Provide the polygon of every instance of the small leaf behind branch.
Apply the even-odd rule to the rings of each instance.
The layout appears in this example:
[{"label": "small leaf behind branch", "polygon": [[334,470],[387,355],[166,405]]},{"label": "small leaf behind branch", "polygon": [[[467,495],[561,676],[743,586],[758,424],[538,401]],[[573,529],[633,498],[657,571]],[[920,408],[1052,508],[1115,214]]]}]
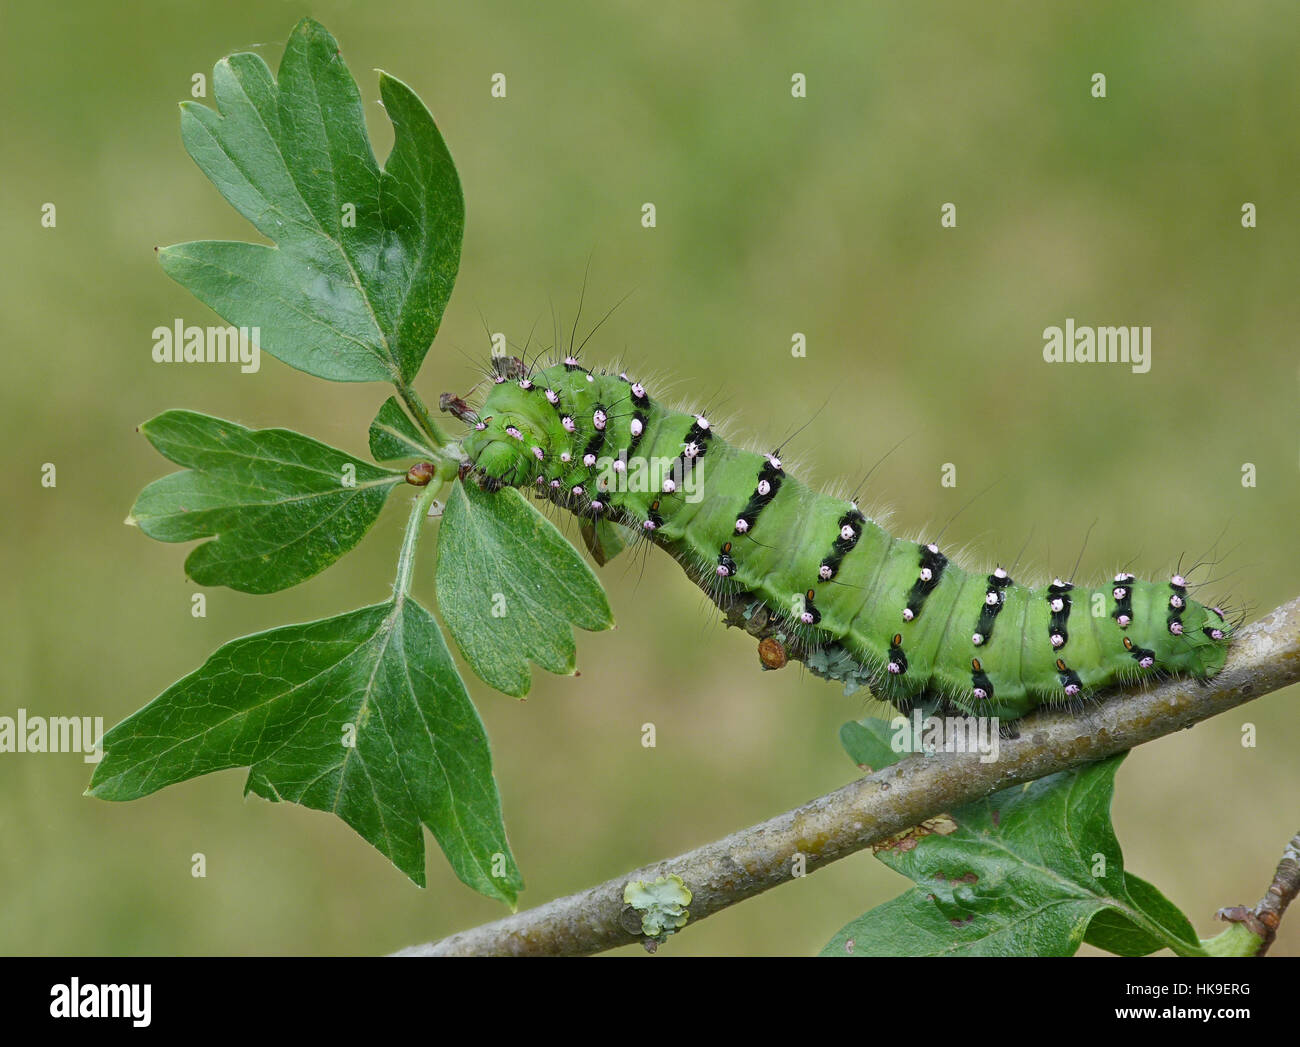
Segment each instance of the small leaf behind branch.
[{"label": "small leaf behind branch", "polygon": [[959,829],[950,835],[927,835],[876,855],[888,865],[918,885],[845,926],[821,953],[826,956],[985,955],[1073,955],[1084,938],[1124,955],[1141,955],[1166,946],[1184,955],[1204,955],[1190,922],[1151,885],[1126,873],[1109,814],[1115,772],[1125,753],[1104,761],[1007,789],[952,812]]},{"label": "small leaf behind branch", "polygon": [[160,541],[179,542],[217,536],[193,550],[185,562],[188,575],[202,585],[224,585],[249,593],[269,593],[292,586],[320,572],[357,544],[375,520],[392,490],[405,475],[378,467],[295,432],[282,429],[250,430],[238,424],[195,412],[172,409],[141,425],[141,431],[166,458],[189,468],[154,481],[138,497],[128,522],[137,523],[146,534]]},{"label": "small leaf behind branch", "polygon": [[396,397],[389,397],[381,407],[369,427],[369,443],[371,454],[377,461],[384,462],[431,457],[439,452],[430,447],[426,438],[403,410]]},{"label": "small leaf behind branch", "polygon": [[490,494],[471,484],[455,483],[441,523],[436,576],[439,610],[459,647],[478,675],[494,688],[514,696],[526,695],[531,683],[529,660],[554,673],[566,674],[574,671],[575,647],[570,625],[590,630],[608,629],[614,622],[602,587],[588,566],[551,523],[511,487]]}]

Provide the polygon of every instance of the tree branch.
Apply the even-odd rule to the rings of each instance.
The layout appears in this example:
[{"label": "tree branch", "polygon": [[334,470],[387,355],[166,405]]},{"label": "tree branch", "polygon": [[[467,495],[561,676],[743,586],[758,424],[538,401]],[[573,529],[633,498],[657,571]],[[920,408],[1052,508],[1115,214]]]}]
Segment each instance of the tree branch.
[{"label": "tree branch", "polygon": [[1080,716],[1063,711],[1042,712],[1019,722],[1020,737],[1002,741],[998,760],[982,764],[979,753],[945,753],[912,756],[791,811],[680,856],[649,865],[595,887],[430,944],[410,947],[397,955],[586,955],[641,940],[635,921],[623,922],[625,884],[676,874],[692,892],[688,928],[701,919],[791,879],[794,855],[803,854],[808,873],[933,817],[1001,789],[1101,759],[1184,728],[1300,680],[1300,599],[1293,600],[1242,630],[1234,642],[1225,669],[1208,683],[1180,678],[1097,703]]},{"label": "tree branch", "polygon": [[1290,840],[1276,869],[1273,880],[1263,899],[1252,909],[1241,906],[1220,910],[1217,915],[1222,920],[1243,925],[1261,942],[1255,956],[1263,956],[1273,943],[1282,917],[1290,904],[1300,892],[1300,832]]}]

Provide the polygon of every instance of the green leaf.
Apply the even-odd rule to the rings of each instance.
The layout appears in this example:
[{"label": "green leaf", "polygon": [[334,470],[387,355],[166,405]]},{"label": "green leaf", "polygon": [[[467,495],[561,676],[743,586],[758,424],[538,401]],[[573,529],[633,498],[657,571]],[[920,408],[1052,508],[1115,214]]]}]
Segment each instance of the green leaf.
[{"label": "green leaf", "polygon": [[877,857],[919,885],[846,925],[825,948],[822,955],[1072,955],[1101,914],[1119,913],[1123,921],[1107,915],[1097,929],[1097,937],[1131,953],[1167,946],[1184,955],[1204,954],[1186,918],[1144,881],[1126,874],[1109,815],[1115,772],[1125,753],[1105,761],[1007,789],[952,813],[959,829],[950,835],[927,835],[909,847],[883,851]]},{"label": "green leaf", "polygon": [[1153,885],[1130,872],[1125,872],[1125,884],[1130,898],[1147,919],[1165,930],[1165,934],[1159,937],[1137,923],[1121,910],[1110,908],[1099,911],[1090,923],[1084,941],[1094,946],[1122,956],[1144,956],[1170,946],[1170,939],[1191,943],[1197,942],[1197,933],[1187,917]]},{"label": "green leaf", "polygon": [[438,452],[429,446],[426,438],[403,410],[396,397],[389,397],[381,407],[369,428],[369,443],[371,454],[377,461],[386,462],[415,458],[426,459],[437,456]]},{"label": "green leaf", "polygon": [[188,575],[202,585],[223,585],[249,593],[269,593],[292,586],[320,572],[356,545],[374,521],[395,485],[403,482],[404,474],[382,469],[298,433],[282,429],[250,430],[235,423],[194,412],[172,409],[143,424],[141,431],[164,457],[188,468],[150,483],[139,496],[128,519],[157,541],[180,542],[216,536],[192,551],[185,562]]},{"label": "green leaf", "polygon": [[580,534],[586,547],[598,565],[604,566],[618,555],[638,537],[631,528],[602,517],[593,521],[583,517],[579,522]]},{"label": "green leaf", "polygon": [[363,102],[333,37],[319,24],[306,18],[293,30],[281,64],[278,84],[260,56],[235,53],[215,65],[212,87],[219,112],[189,101],[182,105],[182,138],[189,153],[226,199],[277,247],[223,240],[182,243],[160,251],[163,269],[232,325],[260,328],[259,346],[295,368],[330,380],[411,382],[436,334],[458,270],[464,219],[463,197],[454,164],[429,112],[405,83],[380,73],[380,96],[395,133],[395,144],[381,172],[365,131]]},{"label": "green leaf", "polygon": [[850,757],[860,768],[878,770],[896,763],[906,755],[910,755],[910,750],[896,751],[891,743],[897,732],[890,722],[873,716],[857,721],[846,722],[841,728],[840,735],[841,743]]},{"label": "green leaf", "polygon": [[336,813],[416,883],[426,884],[422,823],[432,830],[457,875],[475,890],[513,905],[522,883],[507,844],[486,734],[431,614],[412,600],[399,595],[391,601],[330,618],[242,637],[222,646],[200,667],[104,735],[105,755],[94,771],[88,794],[107,800],[131,800],[205,773],[249,766],[245,792]]},{"label": "green leaf", "polygon": [[436,576],[439,609],[458,646],[477,674],[493,688],[514,696],[526,695],[531,682],[529,659],[552,673],[570,674],[574,671],[575,647],[570,624],[589,630],[605,629],[614,624],[605,595],[589,566],[559,532],[512,487],[490,494],[471,484],[455,483],[446,504],[439,537]]}]

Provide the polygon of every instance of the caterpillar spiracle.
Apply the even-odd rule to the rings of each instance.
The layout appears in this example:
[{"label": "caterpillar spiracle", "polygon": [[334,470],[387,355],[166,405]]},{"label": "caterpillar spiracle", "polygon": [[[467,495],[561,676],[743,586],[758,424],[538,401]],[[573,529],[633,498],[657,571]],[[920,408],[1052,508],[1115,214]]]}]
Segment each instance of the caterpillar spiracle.
[{"label": "caterpillar spiracle", "polygon": [[640,533],[672,555],[723,609],[742,606],[777,626],[786,650],[821,675],[871,688],[875,696],[903,708],[920,699],[938,699],[965,713],[1015,720],[1043,703],[1060,703],[1175,672],[1205,680],[1222,669],[1233,630],[1222,611],[1192,600],[1182,575],[1157,583],[1120,572],[1101,590],[1058,579],[1037,588],[1019,584],[1001,566],[986,574],[961,568],[935,543],[894,538],[853,503],[818,492],[787,473],[777,453],[757,453],[727,443],[705,416],[668,409],[633,377],[588,369],[573,356],[531,372],[516,358],[495,358],[490,389],[477,412],[454,397],[452,411],[473,427],[462,444],[471,470],[487,489],[526,488],[583,518],[587,525],[621,525]]}]

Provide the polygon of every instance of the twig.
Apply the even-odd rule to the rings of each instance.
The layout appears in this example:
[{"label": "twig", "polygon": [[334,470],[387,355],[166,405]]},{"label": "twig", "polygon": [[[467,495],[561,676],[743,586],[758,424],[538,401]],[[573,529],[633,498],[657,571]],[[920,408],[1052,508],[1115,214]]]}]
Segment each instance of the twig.
[{"label": "twig", "polygon": [[1263,956],[1274,942],[1280,921],[1288,906],[1300,892],[1300,832],[1290,841],[1275,872],[1273,880],[1263,899],[1252,909],[1237,907],[1220,910],[1217,916],[1224,921],[1242,924],[1262,942],[1254,955]]},{"label": "twig", "polygon": [[624,885],[676,873],[692,891],[688,928],[703,918],[791,879],[799,854],[808,873],[936,815],[974,801],[994,791],[1097,760],[1176,731],[1300,680],[1300,602],[1297,598],[1240,631],[1223,671],[1207,684],[1184,678],[1168,680],[1147,690],[1103,700],[1080,716],[1061,711],[1042,713],[1020,722],[1020,737],[1002,741],[998,760],[982,764],[979,753],[946,753],[913,756],[782,815],[675,858],[654,863],[587,890],[429,944],[407,948],[398,955],[577,955],[593,953],[641,940],[622,920]]}]

